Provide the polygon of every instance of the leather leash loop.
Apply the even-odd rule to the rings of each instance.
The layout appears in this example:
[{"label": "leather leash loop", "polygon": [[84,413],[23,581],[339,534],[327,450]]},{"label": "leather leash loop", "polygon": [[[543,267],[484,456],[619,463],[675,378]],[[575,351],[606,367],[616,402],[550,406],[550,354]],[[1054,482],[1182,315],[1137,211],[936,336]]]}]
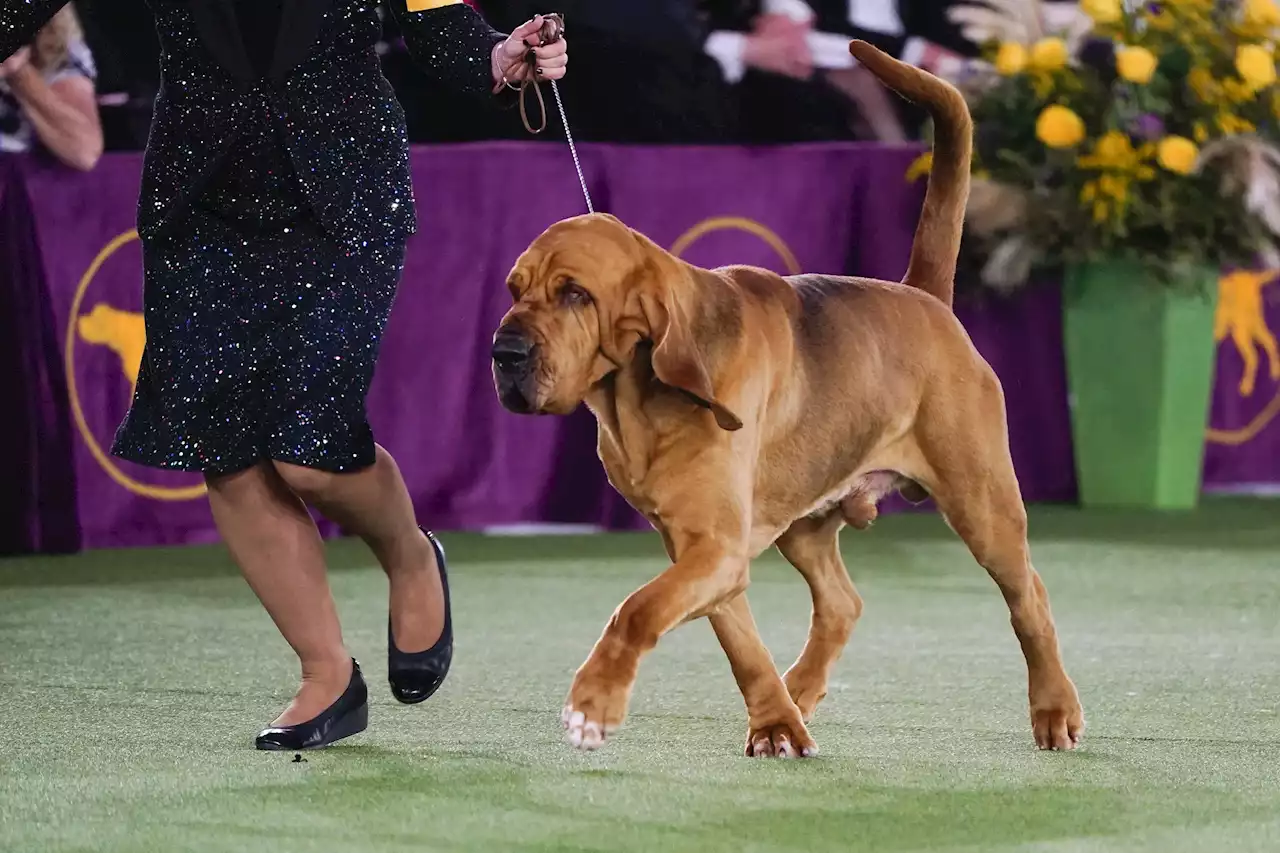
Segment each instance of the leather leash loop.
[{"label": "leather leash loop", "polygon": [[[541,90],[536,55],[531,47],[526,56],[528,72],[518,87],[505,78],[495,91],[499,91],[503,85],[519,92],[519,109],[522,122],[527,131],[536,136],[547,128],[547,114],[545,100]],[[552,80],[551,85],[588,212],[594,213],[594,208],[570,128],[556,81]],[[543,24],[539,33],[541,45],[553,44],[563,38],[565,29],[563,17],[557,13],[543,14]],[[531,87],[538,101],[541,123],[536,129],[530,120],[526,103],[526,94]]]}]

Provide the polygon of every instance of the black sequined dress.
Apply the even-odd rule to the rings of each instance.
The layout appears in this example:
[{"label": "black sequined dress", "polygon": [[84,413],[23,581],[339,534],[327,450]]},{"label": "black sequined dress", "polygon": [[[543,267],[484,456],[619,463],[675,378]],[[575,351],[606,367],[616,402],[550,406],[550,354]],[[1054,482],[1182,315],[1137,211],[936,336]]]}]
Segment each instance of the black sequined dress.
[{"label": "black sequined dress", "polygon": [[[138,215],[145,269],[144,301],[147,341],[132,407],[118,431],[112,453],[145,466],[225,474],[271,459],[332,471],[356,471],[374,461],[374,444],[364,409],[381,339],[402,270],[405,242],[416,226],[404,115],[380,69],[375,47],[381,30],[375,3],[365,0],[150,0],[162,46],[162,77],[144,170]],[[468,7],[454,2],[411,14],[404,0],[388,0],[411,52],[427,73],[479,96],[489,97],[491,47],[503,38]],[[63,4],[57,0],[25,0],[0,7],[0,59],[18,49]]]},{"label": "black sequined dress", "polygon": [[[332,239],[318,222],[292,164],[269,100],[242,116],[242,136],[227,152],[177,228],[145,244],[147,347],[132,407],[118,431],[112,453],[140,464],[217,474],[238,471],[266,458],[338,472],[361,469],[374,461],[373,435],[364,410],[382,335],[401,274],[405,240],[395,238],[355,250]],[[256,73],[265,74],[279,26],[281,0],[235,0],[234,6],[245,47]]]}]

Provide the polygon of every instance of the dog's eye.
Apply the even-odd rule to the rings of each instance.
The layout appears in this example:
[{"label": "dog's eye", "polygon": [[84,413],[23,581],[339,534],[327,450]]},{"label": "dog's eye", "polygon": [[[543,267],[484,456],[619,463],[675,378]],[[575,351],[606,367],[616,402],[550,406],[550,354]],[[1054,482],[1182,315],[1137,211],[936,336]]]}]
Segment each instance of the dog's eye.
[{"label": "dog's eye", "polygon": [[592,298],[590,294],[583,288],[575,282],[569,280],[563,286],[559,292],[560,299],[563,304],[573,306],[585,306],[591,304]]}]

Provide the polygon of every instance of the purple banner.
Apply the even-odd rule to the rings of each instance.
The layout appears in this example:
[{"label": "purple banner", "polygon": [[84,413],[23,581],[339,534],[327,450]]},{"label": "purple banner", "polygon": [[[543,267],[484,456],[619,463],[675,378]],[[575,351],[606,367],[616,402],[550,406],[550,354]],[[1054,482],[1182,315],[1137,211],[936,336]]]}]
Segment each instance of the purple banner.
[{"label": "purple banner", "polygon": [[[423,523],[443,529],[473,529],[532,522],[634,528],[644,524],[608,486],[596,454],[594,423],[585,410],[569,418],[521,418],[502,411],[490,386],[488,351],[493,329],[510,301],[502,283],[514,258],[546,225],[583,211],[569,153],[557,145],[496,143],[419,149],[414,160],[421,232],[410,242],[406,269],[368,405],[376,436],[400,461]],[[8,169],[9,181],[0,181],[2,287],[6,306],[22,348],[3,373],[28,376],[14,433],[26,441],[26,541],[6,550],[58,550],[79,537],[83,547],[206,542],[216,538],[199,477],[146,470],[106,454],[129,399],[145,337],[141,317],[141,252],[133,229],[141,156],[115,155],[87,176],[40,168]],[[747,262],[780,271],[854,273],[894,279],[904,272],[922,193],[902,180],[915,151],[871,146],[819,145],[772,149],[586,147],[584,164],[596,203],[688,260],[706,266]],[[1058,294],[1048,287],[1013,300],[959,306],[958,313],[1005,386],[1014,457],[1024,494],[1029,501],[1071,501],[1075,494]],[[1280,327],[1280,287],[1264,275],[1238,274],[1222,284],[1220,364],[1206,458],[1206,489],[1280,488],[1280,364],[1271,330]]]}]

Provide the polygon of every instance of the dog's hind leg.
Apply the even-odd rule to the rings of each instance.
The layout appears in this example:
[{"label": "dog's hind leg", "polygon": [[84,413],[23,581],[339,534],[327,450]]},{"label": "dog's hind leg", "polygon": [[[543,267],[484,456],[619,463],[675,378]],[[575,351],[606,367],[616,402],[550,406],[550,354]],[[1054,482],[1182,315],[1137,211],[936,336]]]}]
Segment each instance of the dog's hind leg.
[{"label": "dog's hind leg", "polygon": [[708,617],[717,637],[729,660],[736,681],[747,705],[749,724],[746,751],[747,757],[806,757],[817,753],[817,746],[806,729],[799,710],[792,700],[777,671],[771,655],[760,637],[744,591]]},{"label": "dog's hind leg", "polygon": [[[999,587],[1008,606],[1013,627],[1026,659],[1031,719],[1035,741],[1041,749],[1074,749],[1083,735],[1084,721],[1078,694],[1063,665],[1047,592],[1031,562],[1027,537],[1027,517],[1010,456],[1002,395],[994,376],[990,375],[970,401],[950,410],[922,420],[921,450],[933,471],[929,487],[944,517]],[[955,436],[973,436],[970,442],[957,441]]]},{"label": "dog's hind leg", "polygon": [[826,694],[831,670],[841,654],[862,612],[863,603],[852,582],[839,552],[838,535],[845,520],[837,509],[822,517],[806,517],[795,522],[778,540],[776,545],[785,558],[802,574],[811,591],[812,611],[809,634],[801,654],[785,675],[785,684],[806,722],[811,719],[817,706]]}]

